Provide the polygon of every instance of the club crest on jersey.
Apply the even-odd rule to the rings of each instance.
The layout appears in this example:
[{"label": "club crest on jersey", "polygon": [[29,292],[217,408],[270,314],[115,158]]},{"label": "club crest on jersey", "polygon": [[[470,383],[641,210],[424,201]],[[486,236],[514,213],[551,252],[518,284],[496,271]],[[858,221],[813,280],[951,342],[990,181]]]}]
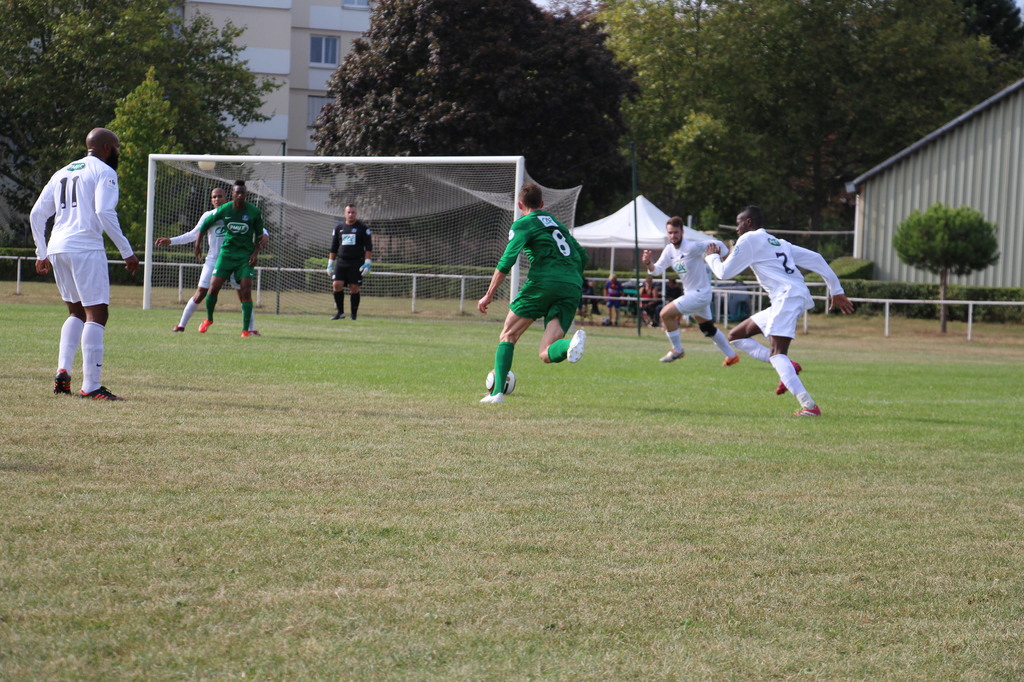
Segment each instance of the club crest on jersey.
[{"label": "club crest on jersey", "polygon": [[773,246],[780,246],[780,242],[776,239],[772,237],[768,237],[768,242]]},{"label": "club crest on jersey", "polygon": [[538,218],[542,224],[548,227],[557,227],[558,225],[556,221],[552,217],[545,215],[539,215]]},{"label": "club crest on jersey", "polygon": [[512,230],[510,229],[508,237],[509,241],[510,241],[514,238],[515,234],[514,230]]}]

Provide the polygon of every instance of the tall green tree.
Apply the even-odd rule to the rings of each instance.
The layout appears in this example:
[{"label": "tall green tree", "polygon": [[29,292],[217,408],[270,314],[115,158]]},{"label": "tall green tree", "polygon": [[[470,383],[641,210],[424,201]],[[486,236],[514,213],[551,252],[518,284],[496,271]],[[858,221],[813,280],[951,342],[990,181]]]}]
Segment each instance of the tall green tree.
[{"label": "tall green tree", "polygon": [[628,175],[618,142],[625,130],[620,105],[635,89],[629,73],[615,61],[599,25],[572,15],[543,13],[529,0],[481,3],[476,0],[381,0],[375,5],[367,38],[358,40],[329,83],[332,101],[317,120],[313,137],[319,154],[366,155],[525,155],[530,173],[545,185],[563,187],[581,184],[592,201],[606,200],[616,188],[628,189]]},{"label": "tall green tree", "polygon": [[963,9],[964,21],[969,33],[979,36],[987,36],[998,51],[1006,57],[1020,62],[1024,61],[1024,22],[1021,17],[1021,8],[1012,0],[957,0]]},{"label": "tall green tree", "polygon": [[[923,213],[915,211],[898,226],[893,238],[893,246],[902,262],[913,267],[926,270],[940,276],[940,300],[947,300],[948,274],[965,275],[988,267],[998,262],[999,256],[995,224],[986,221],[983,214],[967,206],[952,208],[936,202]],[[940,307],[940,329],[942,334],[947,332],[947,306],[943,303]]]},{"label": "tall green tree", "polygon": [[142,248],[145,235],[145,224],[148,178],[148,158],[150,153],[181,153],[182,149],[173,132],[176,128],[179,116],[171,102],[167,99],[163,86],[156,80],[154,67],[149,68],[144,82],[116,104],[114,119],[107,127],[118,132],[121,142],[121,154],[118,170],[120,190],[118,213],[122,229],[136,248]]},{"label": "tall green tree", "polygon": [[[689,212],[726,222],[745,203],[759,203],[777,224],[800,229],[820,229],[831,224],[853,222],[842,184],[985,98],[1014,78],[1008,69],[991,68],[996,58],[987,40],[965,35],[958,7],[946,0],[777,0],[701,2],[694,0],[668,2],[611,0],[600,16],[607,23],[617,57],[636,68],[641,94],[628,111],[627,122],[652,161],[644,175],[659,174]],[[671,61],[676,72],[663,77]],[[669,13],[657,9],[671,4]]]},{"label": "tall green tree", "polygon": [[186,22],[181,17],[181,3],[171,0],[11,0],[0,5],[0,70],[0,194],[17,211],[26,212],[50,173],[62,164],[82,154],[86,132],[113,119],[116,103],[140,84],[151,65],[180,117],[172,133],[186,151],[222,153],[240,152],[243,148],[232,141],[233,125],[264,120],[259,112],[263,97],[277,85],[252,74],[241,59],[240,29],[230,25],[218,30],[204,14]]}]

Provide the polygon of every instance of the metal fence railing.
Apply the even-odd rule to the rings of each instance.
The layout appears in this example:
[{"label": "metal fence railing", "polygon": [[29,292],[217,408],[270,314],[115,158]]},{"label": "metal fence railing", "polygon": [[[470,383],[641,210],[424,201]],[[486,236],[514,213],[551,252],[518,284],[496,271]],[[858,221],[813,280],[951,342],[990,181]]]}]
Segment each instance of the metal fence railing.
[{"label": "metal fence railing", "polygon": [[[756,283],[723,282],[712,288],[714,299],[712,310],[717,323],[724,329],[729,329],[730,311],[736,313],[735,303],[741,301],[747,303],[744,317],[762,310],[767,300],[767,294]],[[955,306],[967,305],[967,341],[973,339],[974,309],[978,306],[1024,306],[1024,301],[937,300],[912,299],[849,298],[852,302],[880,304],[884,305],[884,336],[890,337],[891,305],[896,304],[923,304]],[[422,279],[460,279],[460,311],[464,311],[466,300],[466,285],[468,280],[489,280],[489,276],[409,273],[375,272],[373,277],[398,277],[411,278],[411,311],[416,313],[417,297],[417,284]],[[258,305],[262,302],[264,272],[277,272],[281,269],[256,267],[257,275],[253,288],[253,296]],[[22,261],[35,262],[35,257],[13,256],[0,256],[0,259],[16,259],[16,294],[21,295],[22,275]],[[178,287],[179,302],[183,302],[186,296],[183,273],[185,268],[200,268],[201,264],[160,264],[179,266]],[[640,305],[639,296],[631,295],[618,299],[635,307]],[[319,270],[293,268],[286,271],[301,273],[319,273]],[[809,314],[803,315],[803,331],[807,333]],[[807,283],[812,289],[825,287],[823,283]],[[595,295],[586,298],[604,301],[607,297]],[[828,297],[816,295],[815,300],[826,301]],[[107,260],[111,264],[123,263],[118,260]]]}]

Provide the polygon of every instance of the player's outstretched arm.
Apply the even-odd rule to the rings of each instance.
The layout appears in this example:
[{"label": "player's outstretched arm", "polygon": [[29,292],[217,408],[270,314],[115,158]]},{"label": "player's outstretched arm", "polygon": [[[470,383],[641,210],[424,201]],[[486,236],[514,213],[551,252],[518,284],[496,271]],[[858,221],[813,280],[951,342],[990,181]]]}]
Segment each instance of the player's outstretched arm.
[{"label": "player's outstretched arm", "polygon": [[831,297],[829,304],[829,309],[830,311],[837,308],[844,314],[852,314],[854,311],[854,304],[849,300],[845,294],[836,294]]}]

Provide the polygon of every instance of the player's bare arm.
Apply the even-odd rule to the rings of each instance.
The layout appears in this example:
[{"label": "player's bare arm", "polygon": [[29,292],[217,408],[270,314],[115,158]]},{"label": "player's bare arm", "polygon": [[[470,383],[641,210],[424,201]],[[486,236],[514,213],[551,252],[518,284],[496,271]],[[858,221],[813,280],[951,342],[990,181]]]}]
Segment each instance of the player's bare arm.
[{"label": "player's bare arm", "polygon": [[170,238],[163,237],[156,239],[155,244],[157,246],[168,246],[172,244]]},{"label": "player's bare arm", "polygon": [[49,274],[50,268],[50,262],[48,258],[40,260],[37,260],[35,264],[35,268],[38,274],[45,275]]},{"label": "player's bare arm", "polygon": [[833,296],[832,295],[829,306],[829,310],[837,309],[844,314],[852,314],[854,311],[854,305],[845,294],[837,294]]},{"label": "player's bare arm", "polygon": [[497,290],[505,280],[507,275],[496,269],[493,275],[487,291],[483,297],[478,301],[477,308],[480,313],[487,314],[487,308],[492,301]]},{"label": "player's bare arm", "polygon": [[651,250],[643,250],[641,257],[641,262],[647,267],[648,271],[652,271]]},{"label": "player's bare arm", "polygon": [[135,275],[139,267],[139,261],[137,256],[133,255],[124,259],[125,261],[125,268],[131,275]]}]

